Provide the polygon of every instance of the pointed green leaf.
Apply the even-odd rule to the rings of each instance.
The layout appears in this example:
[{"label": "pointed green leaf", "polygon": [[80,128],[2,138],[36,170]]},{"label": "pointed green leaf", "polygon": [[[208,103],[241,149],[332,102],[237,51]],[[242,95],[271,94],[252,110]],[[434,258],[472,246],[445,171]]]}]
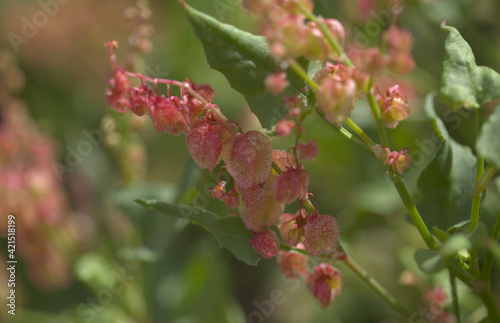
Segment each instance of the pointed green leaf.
[{"label": "pointed green leaf", "polygon": [[445,60],[443,64],[443,74],[441,80],[440,96],[452,109],[457,109],[461,107],[478,109],[485,103],[495,98],[500,98],[500,75],[489,67],[477,66],[475,60],[472,50],[468,44],[454,27],[442,25],[441,29],[445,31],[448,35],[445,42]]},{"label": "pointed green leaf", "polygon": [[[201,42],[210,67],[222,73],[227,79],[232,87],[244,96],[251,110],[257,117],[263,127],[270,128],[286,114],[282,97],[269,93],[264,86],[266,76],[277,71],[277,64],[270,54],[269,46],[265,37],[255,35],[238,29],[231,25],[222,23],[214,18],[196,10],[187,5],[183,5],[197,37]],[[288,76],[294,89],[299,89],[303,88],[303,83],[295,73],[290,73]]]},{"label": "pointed green leaf", "polygon": [[448,232],[445,231],[438,228],[439,227],[434,226],[433,228],[433,232],[436,237],[442,242],[444,242],[448,240],[451,236]]},{"label": "pointed green leaf", "polygon": [[414,255],[415,260],[419,268],[425,273],[437,273],[445,268],[445,260],[441,254],[439,250],[425,249],[418,249]]},{"label": "pointed green leaf", "polygon": [[443,123],[435,113],[433,103],[434,94],[429,94],[425,99],[424,110],[436,135],[433,140],[437,147],[433,158],[422,172],[418,180],[418,186],[422,194],[422,198],[418,205],[421,215],[429,229],[435,226],[442,230],[446,230],[456,224],[469,218],[475,181],[475,174],[476,158],[469,147],[462,146],[450,138]]},{"label": "pointed green leaf", "polygon": [[256,265],[261,258],[254,250],[248,241],[251,236],[251,232],[245,227],[240,218],[231,216],[229,217],[219,218],[213,213],[202,208],[196,207],[163,203],[156,200],[145,200],[139,199],[135,202],[150,209],[175,217],[185,219],[194,224],[202,226],[206,230],[213,234],[220,246],[226,248],[234,254],[236,258],[250,265]]},{"label": "pointed green leaf", "polygon": [[494,165],[498,168],[500,168],[500,105],[498,105],[493,113],[482,127],[480,135],[476,143],[476,148],[479,155],[484,157],[486,160]]}]

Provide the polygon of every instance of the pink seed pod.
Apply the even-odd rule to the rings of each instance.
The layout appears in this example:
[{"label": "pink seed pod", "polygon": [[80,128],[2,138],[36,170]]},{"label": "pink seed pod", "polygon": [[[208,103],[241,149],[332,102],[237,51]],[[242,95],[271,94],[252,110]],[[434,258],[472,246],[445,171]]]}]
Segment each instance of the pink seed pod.
[{"label": "pink seed pod", "polygon": [[150,90],[146,84],[141,86],[132,88],[130,92],[130,110],[139,117],[145,114],[149,114],[156,101],[156,95],[151,89]]},{"label": "pink seed pod", "polygon": [[187,121],[182,108],[184,105],[178,98],[173,96],[167,99],[163,96],[158,96],[154,106],[152,108],[150,114],[156,128],[158,132],[165,132],[176,136],[188,132],[188,121]]},{"label": "pink seed pod", "polygon": [[281,150],[273,150],[272,153],[273,162],[278,166],[281,171],[286,171],[287,168],[291,168],[296,166],[295,159],[295,157],[289,153],[285,151]]},{"label": "pink seed pod", "polygon": [[222,198],[226,193],[226,182],[224,181],[219,181],[215,187],[209,189],[208,191],[211,192],[214,199],[222,199]]},{"label": "pink seed pod", "polygon": [[226,164],[227,170],[237,184],[243,188],[250,188],[256,184],[264,182],[270,173],[272,162],[272,149],[269,139],[263,134],[257,131],[250,131],[244,134],[239,133],[235,134],[226,140],[222,149],[222,158]]},{"label": "pink seed pod", "polygon": [[255,232],[261,231],[263,227],[265,227],[276,224],[279,216],[284,212],[284,204],[276,200],[273,193],[273,189],[277,176],[275,175],[269,175],[265,183],[257,184],[250,188],[238,188],[242,202],[239,207],[240,215],[243,222],[247,228]]},{"label": "pink seed pod", "polygon": [[277,122],[275,128],[276,132],[279,137],[285,137],[291,134],[293,129],[295,128],[296,124],[293,120],[285,119]]},{"label": "pink seed pod", "polygon": [[265,230],[267,231],[255,232],[253,233],[253,237],[250,238],[249,241],[256,252],[258,253],[266,259],[271,259],[269,258],[275,257],[278,251],[279,242],[277,237],[275,233],[270,230]]},{"label": "pink seed pod", "polygon": [[385,126],[392,129],[396,127],[399,123],[401,121],[407,118],[411,112],[405,95],[401,89],[398,85],[394,85],[394,86],[388,89],[385,94],[385,97],[383,97],[379,94],[377,94],[377,100],[380,106],[382,116],[382,120]]},{"label": "pink seed pod", "polygon": [[222,196],[222,200],[226,205],[229,209],[233,209],[239,206],[239,196],[236,190],[234,188],[230,190],[229,193],[225,194]]},{"label": "pink seed pod", "polygon": [[282,214],[279,218],[279,225],[280,233],[281,237],[285,243],[289,246],[294,247],[303,240],[305,232],[304,228],[306,224],[306,220],[308,215],[306,210],[302,210],[299,216],[299,210],[296,214],[286,213]]},{"label": "pink seed pod", "polygon": [[340,272],[334,267],[330,264],[326,263],[320,263],[314,270],[306,279],[306,281],[308,288],[312,293],[314,297],[320,301],[321,305],[325,308],[332,302],[337,295],[341,294],[342,290],[342,276]]},{"label": "pink seed pod", "polygon": [[312,160],[318,155],[319,151],[318,147],[317,142],[316,140],[312,140],[305,143],[299,143],[298,148],[300,155],[303,160]]},{"label": "pink seed pod", "polygon": [[309,216],[305,228],[304,242],[305,248],[311,255],[316,255],[318,256],[324,253],[329,253],[333,252],[339,236],[339,227],[335,218],[329,215],[318,215],[317,212],[314,214]]},{"label": "pink seed pod", "polygon": [[307,276],[307,256],[303,254],[290,251],[278,251],[278,256],[277,258],[280,270],[287,278],[292,279],[303,277]]},{"label": "pink seed pod", "polygon": [[289,168],[285,171],[281,173],[275,183],[274,190],[274,195],[277,200],[286,204],[292,204],[296,199],[301,197],[306,194],[309,186],[309,175],[307,171],[302,167],[295,169]]},{"label": "pink seed pod", "polygon": [[[190,122],[194,122],[206,109],[203,102],[198,99],[190,93],[185,87],[181,87],[181,96],[187,107],[189,112],[188,113]],[[195,83],[188,79],[184,83],[189,87],[208,103],[211,103],[213,99],[215,94],[213,89],[210,85],[206,84],[201,84],[197,86]]]},{"label": "pink seed pod", "polygon": [[121,113],[125,113],[129,111],[130,107],[129,95],[130,85],[128,78],[122,70],[116,70],[114,74],[113,78],[108,80],[108,84],[111,85],[112,89],[108,89],[105,91],[107,103],[115,110]]},{"label": "pink seed pod", "polygon": [[206,125],[191,130],[186,137],[186,142],[187,148],[193,159],[198,166],[203,169],[213,170],[220,160],[220,155],[222,148],[222,139],[215,126]]}]

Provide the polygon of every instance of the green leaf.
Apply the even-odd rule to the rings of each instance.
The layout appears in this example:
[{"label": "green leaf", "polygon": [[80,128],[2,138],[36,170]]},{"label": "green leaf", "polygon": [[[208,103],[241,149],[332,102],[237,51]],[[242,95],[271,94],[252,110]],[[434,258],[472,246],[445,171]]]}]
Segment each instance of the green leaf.
[{"label": "green leaf", "polygon": [[[257,117],[263,127],[270,128],[286,114],[282,97],[269,93],[264,86],[266,76],[277,71],[277,64],[270,54],[269,46],[265,37],[254,35],[236,28],[234,26],[222,23],[214,18],[196,10],[183,3],[184,8],[198,38],[201,42],[210,67],[222,73],[227,79],[232,87],[244,96],[251,110]],[[303,88],[303,81],[294,73],[290,73],[288,76],[293,87],[297,90]],[[304,59],[301,65],[308,64]]]},{"label": "green leaf", "polygon": [[222,218],[218,218],[215,214],[202,208],[196,207],[163,203],[156,200],[147,200],[139,199],[134,202],[150,209],[175,217],[184,219],[194,224],[202,226],[206,230],[213,234],[220,246],[226,248],[234,254],[236,258],[250,265],[257,265],[261,257],[257,254],[248,241],[251,236],[251,232],[245,227],[240,218],[232,216]]},{"label": "green leaf", "polygon": [[452,109],[457,109],[461,107],[478,109],[485,103],[495,98],[500,98],[500,75],[489,67],[477,66],[475,60],[472,50],[468,44],[454,27],[442,25],[441,29],[445,31],[448,35],[445,41],[445,60],[443,64],[443,74],[441,80],[440,96]]},{"label": "green leaf", "polygon": [[415,260],[419,268],[425,273],[437,273],[445,268],[445,260],[441,254],[439,250],[425,249],[418,249],[414,255]]},{"label": "green leaf", "polygon": [[498,105],[493,113],[485,123],[482,127],[481,132],[476,143],[476,149],[479,155],[484,157],[486,160],[494,165],[498,168],[500,168],[500,105]]},{"label": "green leaf", "polygon": [[457,254],[464,249],[467,250],[471,248],[471,243],[468,236],[460,233],[460,234],[453,235],[450,239],[449,238],[443,246],[442,245],[441,251],[444,256],[453,256]]},{"label": "green leaf", "polygon": [[432,138],[437,148],[433,158],[422,172],[418,180],[418,187],[422,193],[422,198],[418,205],[424,221],[429,229],[435,226],[442,230],[446,230],[457,223],[468,219],[471,208],[475,179],[476,158],[469,147],[462,146],[450,138],[443,123],[435,113],[433,103],[434,94],[429,94],[425,99],[424,110],[436,135]]},{"label": "green leaf", "polygon": [[444,242],[448,240],[451,236],[449,233],[434,226],[433,228],[433,232],[436,237],[442,242]]}]

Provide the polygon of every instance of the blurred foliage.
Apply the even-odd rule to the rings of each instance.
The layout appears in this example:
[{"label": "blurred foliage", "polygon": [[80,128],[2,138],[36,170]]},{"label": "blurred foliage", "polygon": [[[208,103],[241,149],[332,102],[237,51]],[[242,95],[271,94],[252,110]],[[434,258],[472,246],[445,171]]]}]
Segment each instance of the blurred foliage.
[{"label": "blurred foliage", "polygon": [[[25,101],[31,116],[43,131],[57,140],[59,163],[67,165],[71,150],[90,138],[84,134],[100,132],[103,137],[92,145],[92,151],[62,176],[73,214],[83,215],[93,222],[96,230],[82,250],[77,250],[72,265],[73,280],[68,287],[47,292],[37,288],[30,279],[23,261],[18,266],[18,308],[15,322],[215,322],[245,322],[249,314],[266,322],[397,322],[402,320],[366,286],[342,265],[344,292],[324,311],[307,292],[304,283],[284,279],[273,260],[262,260],[256,268],[239,262],[208,233],[202,229],[137,206],[133,202],[136,197],[203,207],[220,216],[229,215],[223,204],[207,197],[207,189],[216,185],[217,167],[213,174],[198,169],[190,159],[183,138],[156,133],[151,122],[119,119],[106,104],[103,91],[111,74],[104,42],[115,39],[119,42],[118,59],[124,59],[132,24],[123,18],[123,13],[134,1],[107,1],[85,0],[67,2],[15,53],[26,78],[26,87],[19,97]],[[358,148],[350,145],[319,118],[313,115],[305,121],[312,139],[318,140],[321,155],[304,166],[310,171],[310,191],[315,194],[318,208],[337,217],[341,230],[341,239],[349,254],[406,304],[419,304],[422,298],[421,291],[449,279],[439,274],[428,278],[420,272],[413,258],[413,251],[424,245],[412,226],[406,221],[404,208],[380,164]],[[414,165],[403,177],[416,196],[416,178],[430,157],[422,146],[430,129],[425,121],[421,107],[424,95],[438,88],[442,70],[445,33],[438,28],[443,19],[457,28],[473,49],[477,63],[500,71],[500,2],[493,0],[408,0],[398,22],[413,33],[416,43],[414,53],[418,68],[406,79],[397,80],[412,89],[412,116],[397,129],[388,131],[393,147],[408,147],[420,155],[412,155]],[[257,119],[251,115],[242,96],[232,89],[222,74],[209,68],[202,48],[177,1],[151,1],[153,35],[150,39],[154,47],[149,54],[139,56],[139,68],[149,75],[181,80],[188,78],[197,83],[210,83],[216,94],[214,100],[229,118],[239,123],[244,130],[260,128]],[[388,1],[376,0],[368,11],[360,10],[363,1],[316,0],[316,13],[341,20],[348,30],[347,40],[365,37],[367,45],[377,44],[379,33],[387,26]],[[245,30],[259,32],[259,20],[243,11],[236,0],[189,0],[193,7],[224,22]],[[42,9],[38,1],[10,1],[0,0],[0,35],[22,34],[23,23]],[[436,111],[443,118],[451,136],[474,150],[474,118],[466,111],[450,112],[440,100],[436,100]],[[491,228],[494,215],[500,211],[497,186],[486,199],[482,220]],[[369,122],[369,109],[361,103],[353,116],[374,137],[377,131]],[[144,177],[128,181],[122,170],[140,163],[147,163]],[[478,311],[478,299],[459,285],[466,313]],[[274,289],[282,290],[285,302],[273,305],[268,316],[263,309]],[[292,139],[272,138],[273,148],[288,149]],[[1,37],[0,48],[13,49],[7,37]],[[6,285],[3,271],[0,276],[0,294],[4,296]],[[496,296],[500,288],[499,276],[492,276]],[[120,126],[138,136],[131,139],[121,132]],[[114,128],[107,128],[104,115],[114,120]],[[120,147],[137,147],[141,147],[123,155]],[[2,309],[0,321],[13,320]],[[110,139],[119,150],[110,149]],[[485,108],[492,112],[495,103]]]}]

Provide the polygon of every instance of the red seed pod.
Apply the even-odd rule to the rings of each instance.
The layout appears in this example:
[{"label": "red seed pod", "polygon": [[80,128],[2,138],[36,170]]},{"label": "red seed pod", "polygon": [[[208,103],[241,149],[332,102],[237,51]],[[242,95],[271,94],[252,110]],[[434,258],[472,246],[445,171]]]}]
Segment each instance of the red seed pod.
[{"label": "red seed pod", "polygon": [[294,202],[297,198],[300,198],[307,193],[308,188],[309,184],[309,175],[307,171],[302,167],[295,169],[289,168],[285,171],[281,173],[275,183],[274,190],[275,197],[277,200],[286,204],[290,204]]},{"label": "red seed pod", "polygon": [[227,170],[237,184],[243,188],[250,188],[256,184],[264,182],[270,173],[272,162],[272,149],[269,139],[263,134],[257,131],[250,131],[244,134],[239,133],[235,134],[226,140],[222,149],[222,157],[226,164]]},{"label": "red seed pod", "polygon": [[122,70],[116,70],[114,74],[113,78],[108,80],[108,84],[112,86],[112,89],[108,89],[105,91],[107,103],[115,110],[121,113],[125,113],[129,111],[130,107],[129,95],[130,85],[128,78]]},{"label": "red seed pod", "polygon": [[304,160],[311,160],[313,159],[318,155],[319,151],[318,147],[317,142],[316,140],[312,140],[310,141],[305,143],[301,143],[298,145],[298,149],[300,153],[301,158]]},{"label": "red seed pod", "polygon": [[193,159],[198,166],[203,169],[213,170],[220,160],[220,155],[222,148],[222,138],[217,130],[217,126],[206,125],[192,129],[188,134],[186,138],[186,142],[187,148]]},{"label": "red seed pod", "polygon": [[154,106],[152,107],[150,115],[158,132],[165,132],[176,136],[188,132],[188,123],[184,115],[184,104],[178,98],[173,96],[167,99],[163,96],[158,96]]},{"label": "red seed pod", "polygon": [[281,171],[286,171],[287,168],[291,168],[296,166],[295,160],[294,156],[287,152],[282,150],[273,150],[272,153],[273,162],[279,167]]},{"label": "red seed pod", "polygon": [[156,95],[151,89],[150,90],[146,84],[141,86],[132,88],[130,92],[130,110],[139,117],[145,114],[149,114],[156,101]]},{"label": "red seed pod", "polygon": [[[189,118],[190,122],[194,122],[198,116],[199,116],[204,112],[206,108],[204,105],[204,103],[192,95],[185,87],[181,87],[181,96],[186,104],[189,112]],[[211,103],[214,97],[214,90],[210,85],[206,84],[201,84],[197,86],[195,83],[188,79],[185,82],[188,86],[206,101],[209,103]]]},{"label": "red seed pod", "polygon": [[230,192],[222,196],[222,200],[226,205],[228,208],[233,209],[239,206],[239,196],[236,190],[234,188],[230,190]]},{"label": "red seed pod", "polygon": [[316,267],[314,268],[314,272],[307,277],[306,281],[308,288],[312,293],[314,297],[320,301],[321,305],[325,308],[332,302],[337,295],[341,294],[342,290],[342,276],[340,272],[330,264],[326,263],[321,263]]},{"label": "red seed pod", "polygon": [[255,232],[253,233],[253,237],[250,238],[249,241],[256,252],[258,253],[266,259],[269,259],[277,255],[279,243],[277,236],[272,230],[265,230],[267,231]]},{"label": "red seed pod", "polygon": [[280,234],[285,243],[289,246],[296,246],[300,242],[301,242],[304,236],[307,216],[308,216],[307,211],[302,210],[299,216],[299,210],[296,214],[286,213],[282,214],[279,218],[279,224]]},{"label": "red seed pod", "polygon": [[263,227],[276,224],[279,216],[284,212],[284,204],[276,200],[273,193],[273,189],[277,176],[275,175],[269,175],[265,183],[257,184],[250,188],[236,188],[239,189],[242,202],[239,207],[240,215],[243,222],[247,228],[255,232],[261,231]]},{"label": "red seed pod", "polygon": [[277,258],[280,270],[287,278],[292,279],[303,277],[307,275],[307,256],[303,254],[289,251],[285,252],[286,251],[279,251]]},{"label": "red seed pod", "polygon": [[335,218],[329,215],[318,215],[317,212],[314,214],[309,216],[305,228],[304,242],[305,248],[311,255],[320,255],[323,253],[332,253],[338,240],[339,231],[339,227]]}]

